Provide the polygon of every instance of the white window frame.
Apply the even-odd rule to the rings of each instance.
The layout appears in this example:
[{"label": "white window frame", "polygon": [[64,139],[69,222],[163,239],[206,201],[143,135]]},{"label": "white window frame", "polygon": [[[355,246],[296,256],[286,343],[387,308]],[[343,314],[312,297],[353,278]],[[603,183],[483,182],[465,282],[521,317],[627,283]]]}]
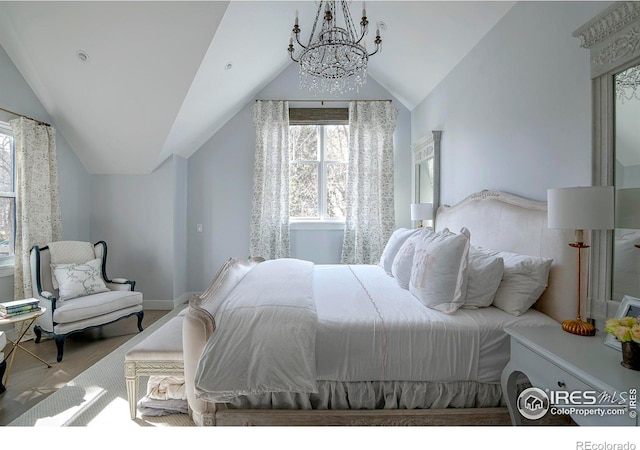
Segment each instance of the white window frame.
[{"label": "white window frame", "polygon": [[[318,218],[304,218],[290,217],[289,222],[291,228],[300,230],[323,229],[344,229],[345,218],[337,218],[327,217],[327,182],[326,178],[327,166],[330,163],[335,163],[348,164],[348,162],[326,159],[326,147],[325,147],[327,127],[332,125],[317,124],[319,125],[310,125],[319,129],[318,150],[319,159],[315,160],[291,160],[290,164],[298,163],[305,164],[312,164],[316,165],[318,172]],[[289,125],[292,126],[301,126],[299,125]]]},{"label": "white window frame", "polygon": [[[0,277],[5,276],[13,275],[13,269],[15,265],[15,255],[10,256],[0,256]],[[0,192],[0,198],[13,198],[15,203],[17,197],[16,188],[16,171],[15,139],[14,141],[13,164],[13,170],[14,180],[13,184],[14,190],[7,192]],[[15,137],[12,129],[8,123],[0,121],[0,133]],[[15,215],[16,209],[14,203],[14,233],[15,231],[15,223],[16,219]],[[14,252],[15,250],[15,236],[14,238]]]}]

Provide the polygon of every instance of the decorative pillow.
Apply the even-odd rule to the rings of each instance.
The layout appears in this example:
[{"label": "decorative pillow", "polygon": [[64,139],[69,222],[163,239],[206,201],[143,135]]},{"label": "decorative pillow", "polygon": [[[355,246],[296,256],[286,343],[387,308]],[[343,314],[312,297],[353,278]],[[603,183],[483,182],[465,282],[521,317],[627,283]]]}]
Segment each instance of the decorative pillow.
[{"label": "decorative pillow", "polygon": [[196,306],[205,310],[213,317],[226,297],[253,267],[264,260],[263,258],[249,258],[247,261],[239,258],[229,258],[216,275],[210,286],[200,297],[200,301]]},{"label": "decorative pillow", "polygon": [[379,265],[382,266],[387,273],[391,273],[393,261],[402,244],[411,236],[421,231],[421,229],[417,229],[399,228],[393,232],[386,245],[382,253],[380,260]]},{"label": "decorative pillow", "polygon": [[493,256],[477,248],[471,246],[469,251],[468,260],[468,269],[467,290],[464,305],[465,308],[476,308],[487,307],[491,305],[495,297],[498,288],[502,280],[504,269],[504,261],[501,257]]},{"label": "decorative pillow", "polygon": [[492,304],[506,312],[515,316],[520,316],[533,306],[547,287],[549,274],[553,260],[549,258],[529,256],[508,252],[487,252],[493,256],[500,257],[504,260],[503,278],[499,286]]},{"label": "decorative pillow", "polygon": [[393,261],[391,273],[401,288],[408,290],[411,276],[414,255],[417,242],[424,235],[422,233],[433,234],[433,231],[428,227],[424,232],[416,233],[407,239],[399,249]]},{"label": "decorative pillow", "polygon": [[55,289],[59,288],[53,269],[53,265],[60,264],[69,264],[78,263],[83,264],[96,258],[93,244],[85,241],[56,241],[48,244],[51,261],[51,272],[52,284]]},{"label": "decorative pillow", "polygon": [[97,258],[82,264],[77,263],[67,264],[51,264],[52,268],[59,287],[59,296],[62,301],[108,291],[101,273],[101,266],[102,262],[101,258]]},{"label": "decorative pillow", "polygon": [[467,269],[470,233],[466,228],[461,229],[461,234],[455,234],[446,229],[436,233],[426,233],[417,241],[413,262],[409,290],[413,294],[426,306],[449,314],[455,313],[463,304],[466,296]]}]

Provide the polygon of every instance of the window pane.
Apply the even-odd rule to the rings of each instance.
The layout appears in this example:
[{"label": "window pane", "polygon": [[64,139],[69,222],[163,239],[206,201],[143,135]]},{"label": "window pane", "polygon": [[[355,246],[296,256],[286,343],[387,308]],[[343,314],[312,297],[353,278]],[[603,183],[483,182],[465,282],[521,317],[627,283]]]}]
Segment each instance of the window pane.
[{"label": "window pane", "polygon": [[314,125],[310,126],[289,126],[289,142],[290,158],[292,161],[299,160],[318,160],[318,127]]},{"label": "window pane", "polygon": [[344,218],[346,215],[346,196],[347,174],[347,163],[327,163],[326,167],[327,185],[327,217],[332,218]]},{"label": "window pane", "polygon": [[14,159],[13,154],[13,137],[2,133],[0,133],[0,192],[13,192],[14,190],[13,182],[14,178],[13,167],[13,163]]},{"label": "window pane", "polygon": [[326,127],[326,160],[343,161],[348,161],[348,149],[349,129],[349,125],[330,125]]},{"label": "window pane", "polygon": [[318,165],[313,163],[292,163],[290,167],[290,217],[299,218],[318,218]]},{"label": "window pane", "polygon": [[0,257],[7,256],[14,256],[14,247],[13,243],[14,237],[14,218],[15,200],[12,198],[0,198]]}]

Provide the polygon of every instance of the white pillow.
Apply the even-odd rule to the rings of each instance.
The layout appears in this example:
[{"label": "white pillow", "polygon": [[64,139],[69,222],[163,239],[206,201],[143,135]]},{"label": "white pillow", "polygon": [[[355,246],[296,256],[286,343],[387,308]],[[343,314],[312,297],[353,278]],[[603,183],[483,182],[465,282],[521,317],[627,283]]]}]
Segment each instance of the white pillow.
[{"label": "white pillow", "polygon": [[195,306],[205,310],[213,317],[226,297],[253,267],[264,260],[263,258],[249,258],[247,261],[239,258],[229,258],[216,275],[210,286],[204,293],[199,296],[200,300]]},{"label": "white pillow", "polygon": [[[408,290],[411,276],[413,261],[416,245],[423,233],[416,233],[405,241],[397,253],[392,263],[391,273],[401,288]],[[432,234],[434,233],[431,229],[426,229],[425,233]]]},{"label": "white pillow", "polygon": [[101,258],[96,258],[85,263],[57,264],[51,264],[52,268],[59,287],[59,298],[62,301],[108,291],[101,274],[101,266],[102,262]]},{"label": "white pillow", "polygon": [[417,297],[425,306],[450,314],[455,313],[464,303],[466,292],[467,270],[469,246],[469,231],[465,228],[461,229],[461,234],[455,234],[446,229],[436,233],[426,233],[417,241],[413,262],[409,291]]},{"label": "white pillow", "polygon": [[393,232],[384,249],[380,258],[379,264],[387,273],[391,273],[393,261],[397,253],[406,240],[413,235],[420,232],[422,229],[417,229],[399,228]]},{"label": "white pillow", "polygon": [[504,261],[501,257],[493,256],[481,250],[471,246],[468,255],[468,271],[467,290],[464,305],[465,308],[476,308],[487,307],[491,305],[495,297],[498,288],[502,280],[504,268]]},{"label": "white pillow", "polygon": [[549,274],[553,260],[549,258],[529,256],[508,252],[488,252],[494,256],[501,257],[504,262],[504,271],[502,280],[494,298],[493,305],[514,316],[518,316],[523,314],[534,305],[547,287]]}]

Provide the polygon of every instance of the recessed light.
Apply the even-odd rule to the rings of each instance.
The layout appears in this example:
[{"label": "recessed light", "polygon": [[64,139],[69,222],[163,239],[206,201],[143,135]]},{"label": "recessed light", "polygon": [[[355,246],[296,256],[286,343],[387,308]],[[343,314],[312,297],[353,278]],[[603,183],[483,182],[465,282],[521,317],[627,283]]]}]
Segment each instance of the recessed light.
[{"label": "recessed light", "polygon": [[225,66],[225,70],[231,70],[233,66],[232,62],[228,62]]},{"label": "recessed light", "polygon": [[381,21],[379,21],[378,24],[379,28],[384,31],[388,30],[387,29],[387,26],[385,22]]},{"label": "recessed light", "polygon": [[83,62],[89,62],[89,56],[86,52],[82,50],[78,50],[76,53],[76,56]]}]

